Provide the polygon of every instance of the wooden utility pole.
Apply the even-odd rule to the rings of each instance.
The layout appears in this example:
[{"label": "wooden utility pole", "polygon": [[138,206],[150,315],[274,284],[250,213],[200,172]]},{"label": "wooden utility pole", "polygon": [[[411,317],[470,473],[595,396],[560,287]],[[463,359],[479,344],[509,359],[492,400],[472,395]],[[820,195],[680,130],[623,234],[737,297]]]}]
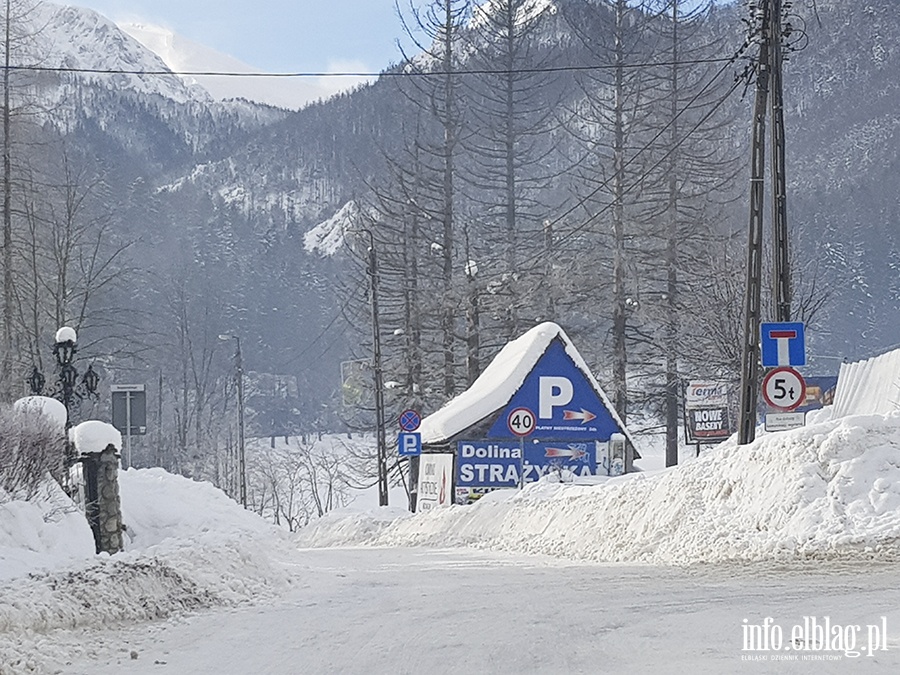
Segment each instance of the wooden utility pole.
[{"label": "wooden utility pole", "polygon": [[373,340],[373,362],[376,416],[377,472],[377,480],[380,506],[387,506],[389,501],[387,458],[385,423],[384,387],[383,380],[378,301],[378,276],[376,252],[374,240],[374,236],[370,230],[362,229],[369,239],[367,269],[370,279]]},{"label": "wooden utility pole", "polygon": [[791,303],[788,234],[786,212],[785,141],[783,112],[782,54],[782,0],[760,0],[755,9],[754,25],[759,25],[759,53],[756,77],[756,97],[753,123],[749,239],[742,356],[742,374],[739,419],[739,444],[746,444],[754,441],[757,413],[760,360],[760,321],[765,185],[765,144],[767,112],[772,114],[773,249],[773,295],[777,321],[789,321]]},{"label": "wooden utility pole", "polygon": [[11,2],[7,0],[5,4],[5,37],[3,87],[3,260],[3,333],[2,356],[0,360],[0,379],[4,383],[1,395],[5,398],[11,396],[13,344],[12,333],[13,310],[12,235],[12,222],[11,197],[12,193],[11,172],[11,122],[10,99],[11,45]]},{"label": "wooden utility pole", "polygon": [[773,297],[775,312],[775,321],[786,322],[791,320],[791,282],[789,251],[789,238],[786,208],[785,141],[782,70],[783,58],[782,40],[784,33],[782,26],[783,0],[771,0],[771,22],[773,34],[770,45],[772,67],[770,87],[771,91],[770,100],[772,119],[772,173],[773,195]]}]

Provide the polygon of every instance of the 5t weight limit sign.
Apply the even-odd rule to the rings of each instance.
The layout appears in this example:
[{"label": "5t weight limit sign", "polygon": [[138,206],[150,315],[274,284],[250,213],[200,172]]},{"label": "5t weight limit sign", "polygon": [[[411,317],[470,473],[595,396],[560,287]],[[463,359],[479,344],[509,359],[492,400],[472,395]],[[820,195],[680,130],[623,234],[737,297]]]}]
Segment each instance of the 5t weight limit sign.
[{"label": "5t weight limit sign", "polygon": [[769,372],[763,380],[762,389],[763,398],[768,405],[779,410],[790,411],[802,405],[806,397],[806,385],[802,376],[795,369],[788,367],[780,367]]}]

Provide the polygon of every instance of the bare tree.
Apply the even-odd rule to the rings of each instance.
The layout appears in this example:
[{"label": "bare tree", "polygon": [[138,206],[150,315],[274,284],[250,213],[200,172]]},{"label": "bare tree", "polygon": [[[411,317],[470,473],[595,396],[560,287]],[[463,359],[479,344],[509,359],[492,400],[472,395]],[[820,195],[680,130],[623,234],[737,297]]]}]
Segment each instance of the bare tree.
[{"label": "bare tree", "polygon": [[[470,112],[463,144],[467,152],[465,178],[472,205],[466,214],[466,257],[468,288],[469,381],[480,373],[478,336],[480,315],[498,315],[500,325],[492,331],[502,343],[520,335],[520,312],[538,303],[543,313],[544,271],[532,255],[544,222],[553,208],[548,197],[552,183],[566,167],[561,167],[552,133],[560,126],[556,112],[562,91],[554,66],[559,63],[560,53],[552,36],[556,27],[550,7],[530,0],[493,0],[476,7],[467,37],[471,55],[466,62],[466,98]],[[487,281],[480,280],[488,276],[492,293],[485,293]],[[480,269],[474,274],[470,261]]]},{"label": "bare tree", "polygon": [[[436,221],[441,224],[437,250],[441,260],[441,289],[443,296],[440,324],[443,368],[443,395],[448,398],[456,393],[456,364],[455,360],[456,314],[453,300],[455,280],[458,272],[455,268],[455,254],[458,238],[455,210],[457,199],[457,162],[463,128],[463,111],[460,89],[460,52],[465,28],[471,12],[471,0],[431,0],[421,9],[410,3],[408,19],[404,19],[404,30],[421,52],[412,58],[404,53],[404,67],[422,77],[411,78],[415,91],[409,93],[422,111],[429,113],[435,134],[433,140],[422,136],[418,150],[423,157],[433,192],[433,206],[424,207],[434,212]],[[419,39],[419,35],[425,35],[425,41]]]}]

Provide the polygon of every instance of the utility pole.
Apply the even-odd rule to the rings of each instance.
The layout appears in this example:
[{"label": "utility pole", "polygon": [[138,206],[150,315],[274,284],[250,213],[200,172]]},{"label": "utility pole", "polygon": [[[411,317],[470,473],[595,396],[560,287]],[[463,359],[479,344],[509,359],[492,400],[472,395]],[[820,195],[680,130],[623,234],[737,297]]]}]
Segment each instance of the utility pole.
[{"label": "utility pole", "polygon": [[771,24],[773,33],[770,46],[772,66],[771,78],[772,150],[773,216],[773,298],[775,310],[775,320],[779,322],[787,322],[791,320],[791,281],[789,251],[789,238],[786,208],[787,200],[786,187],[784,113],[782,68],[783,64],[783,52],[781,40],[784,35],[782,20],[783,0],[771,0]]},{"label": "utility pole", "polygon": [[742,374],[739,419],[739,444],[746,444],[754,441],[757,415],[760,357],[760,325],[765,187],[765,142],[767,113],[771,112],[773,119],[772,129],[773,233],[773,295],[777,321],[788,321],[790,316],[790,278],[788,236],[786,213],[785,140],[783,112],[782,49],[782,0],[759,0],[750,4],[757,14],[752,21],[759,26],[759,53],[756,77],[756,97],[754,111],[752,145],[749,239],[741,370]]},{"label": "utility pole", "polygon": [[[3,265],[4,269],[3,280],[3,341],[2,348],[3,354],[0,360],[0,375],[5,383],[11,382],[13,341],[12,337],[13,305],[12,243],[11,176],[11,115],[10,111],[11,33],[10,0],[5,1],[5,37],[3,87],[3,229]],[[11,393],[7,388],[1,393],[5,398]]]},{"label": "utility pole", "polygon": [[244,399],[243,382],[244,378],[241,347],[239,336],[235,336],[236,344],[237,396],[238,394],[238,403],[239,463],[240,493],[240,500],[243,507],[247,508],[247,483],[245,449],[244,406]]},{"label": "utility pole", "polygon": [[388,506],[387,454],[386,450],[384,395],[378,302],[377,281],[377,263],[374,237],[370,229],[362,229],[369,239],[367,272],[370,278],[373,341],[373,363],[375,394],[378,478],[379,506]]},{"label": "utility pole", "polygon": [[235,374],[238,402],[238,449],[239,493],[241,505],[247,507],[247,486],[245,440],[244,407],[244,396],[243,383],[244,377],[240,336],[233,334],[221,334],[217,337],[221,340],[234,340],[236,344],[235,359]]}]

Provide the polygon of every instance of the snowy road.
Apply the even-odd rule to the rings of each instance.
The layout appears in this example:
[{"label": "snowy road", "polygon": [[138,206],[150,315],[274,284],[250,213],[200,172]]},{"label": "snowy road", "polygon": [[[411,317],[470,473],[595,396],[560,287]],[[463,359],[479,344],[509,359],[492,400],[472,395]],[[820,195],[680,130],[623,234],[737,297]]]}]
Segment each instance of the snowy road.
[{"label": "snowy road", "polygon": [[[76,662],[60,666],[60,672],[97,675],[142,673],[190,675],[208,673],[547,673],[789,673],[900,672],[900,569],[883,564],[812,564],[782,568],[767,566],[679,568],[574,564],[542,558],[487,554],[468,550],[325,549],[299,551],[292,563],[298,581],[292,591],[275,604],[206,612],[184,619],[94,636],[68,636],[81,654]],[[847,658],[842,650],[790,650],[791,632],[804,626],[804,616],[840,629],[841,639],[853,637],[861,656]],[[774,641],[776,624],[785,638],[781,650],[744,651],[745,622],[762,626],[767,616],[765,635]],[[866,655],[869,626],[887,626],[887,647]],[[815,661],[774,661],[814,655]]]}]

